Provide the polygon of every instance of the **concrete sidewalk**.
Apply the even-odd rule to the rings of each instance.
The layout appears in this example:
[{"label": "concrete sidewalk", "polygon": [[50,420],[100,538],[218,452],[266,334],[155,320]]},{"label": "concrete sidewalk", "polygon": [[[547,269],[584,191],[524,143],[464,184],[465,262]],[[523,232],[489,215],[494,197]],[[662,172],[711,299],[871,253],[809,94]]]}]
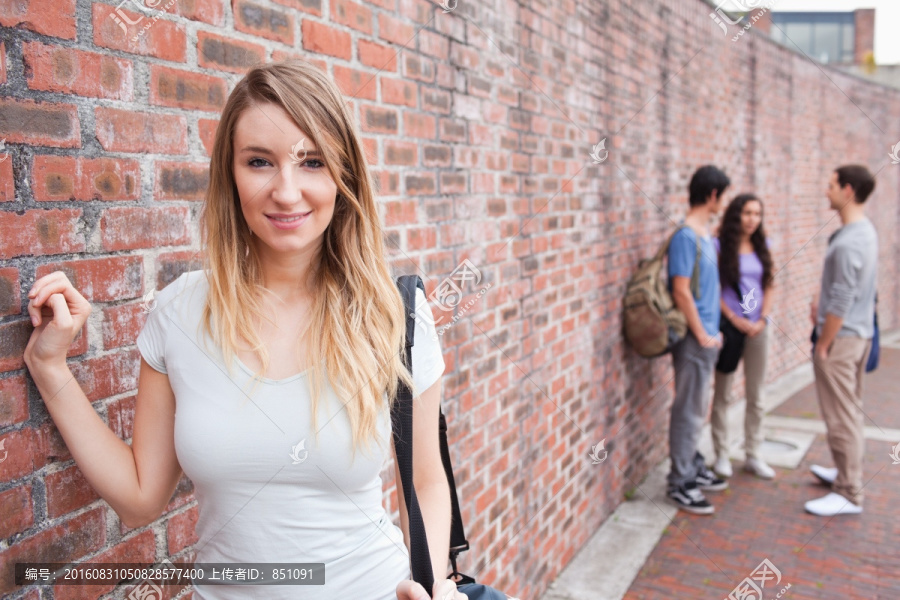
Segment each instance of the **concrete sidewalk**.
[{"label": "concrete sidewalk", "polygon": [[[864,409],[867,415],[865,468],[866,502],[863,515],[822,518],[804,513],[803,502],[828,493],[808,472],[809,464],[833,465],[815,398],[812,365],[803,365],[767,386],[767,407],[765,457],[777,470],[776,480],[767,482],[741,472],[744,402],[729,408],[729,429],[734,439],[732,456],[735,475],[724,493],[707,493],[717,512],[711,518],[679,512],[664,500],[668,459],[645,477],[633,499],[622,503],[548,589],[542,600],[724,599],[766,559],[780,577],[766,581],[761,600],[773,599],[790,583],[780,598],[853,599],[900,599],[900,519],[893,499],[900,497],[900,465],[894,465],[889,453],[900,440],[900,331],[883,336],[880,367],[866,379]],[[706,425],[700,449],[709,460],[713,456],[710,429]],[[743,596],[735,593],[734,599],[760,600],[759,593]]]}]

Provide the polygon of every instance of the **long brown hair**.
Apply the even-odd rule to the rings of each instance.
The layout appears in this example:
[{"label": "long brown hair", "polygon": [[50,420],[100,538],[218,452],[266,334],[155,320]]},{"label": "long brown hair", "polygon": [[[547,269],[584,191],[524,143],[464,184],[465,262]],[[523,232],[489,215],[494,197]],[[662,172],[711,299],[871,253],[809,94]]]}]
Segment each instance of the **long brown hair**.
[{"label": "long brown hair", "polygon": [[262,364],[262,374],[268,370],[269,355],[252,323],[254,318],[269,318],[261,302],[261,264],[250,240],[251,232],[242,214],[233,171],[233,138],[238,117],[257,103],[273,103],[281,107],[314,142],[337,188],[333,217],[324,233],[324,240],[310,271],[314,293],[310,309],[310,323],[305,340],[308,356],[322,359],[311,367],[310,379],[312,423],[318,435],[318,404],[326,376],[348,414],[352,430],[354,455],[361,440],[368,450],[371,439],[376,438],[378,413],[396,396],[399,378],[413,389],[413,382],[401,359],[406,326],[403,303],[388,267],[370,173],[365,159],[357,127],[337,86],[321,70],[303,61],[294,59],[255,67],[248,72],[231,93],[220,117],[210,161],[210,179],[200,224],[206,244],[205,260],[210,292],[202,314],[205,330],[223,351],[223,359],[230,372],[240,337],[248,341]]},{"label": "long brown hair", "polygon": [[[758,197],[748,192],[735,197],[725,211],[719,233],[720,251],[718,264],[721,284],[722,289],[733,289],[740,277],[739,258],[739,249],[742,233],[741,214],[746,203],[750,201],[758,201],[762,210],[762,203]],[[769,288],[774,279],[772,258],[767,243],[762,219],[759,225],[750,237],[751,244],[763,266],[763,272],[762,285],[764,290]]]}]

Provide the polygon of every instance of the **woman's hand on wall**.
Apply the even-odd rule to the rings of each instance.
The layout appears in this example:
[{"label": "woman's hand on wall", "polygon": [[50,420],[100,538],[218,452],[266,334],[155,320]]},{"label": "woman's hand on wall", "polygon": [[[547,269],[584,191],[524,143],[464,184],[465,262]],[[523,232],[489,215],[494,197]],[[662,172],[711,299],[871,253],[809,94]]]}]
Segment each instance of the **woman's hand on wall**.
[{"label": "woman's hand on wall", "polygon": [[63,271],[55,271],[38,279],[29,292],[28,312],[35,327],[24,352],[24,360],[29,369],[46,365],[65,364],[66,355],[74,339],[85,323],[91,311],[91,304],[74,288]]}]

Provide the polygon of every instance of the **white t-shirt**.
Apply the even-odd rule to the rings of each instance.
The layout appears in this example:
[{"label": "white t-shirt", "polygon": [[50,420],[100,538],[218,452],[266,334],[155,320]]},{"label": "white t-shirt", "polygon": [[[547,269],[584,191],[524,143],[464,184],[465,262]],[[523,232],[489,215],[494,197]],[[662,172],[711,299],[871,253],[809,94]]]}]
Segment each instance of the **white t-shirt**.
[{"label": "white t-shirt", "polygon": [[[236,358],[231,379],[220,352],[201,328],[201,316],[209,286],[203,271],[194,271],[183,275],[159,292],[136,343],[142,355],[154,369],[167,374],[176,399],[174,434],[177,459],[194,486],[198,507],[196,562],[261,563],[325,563],[325,585],[194,585],[197,600],[227,600],[257,597],[275,600],[340,599],[395,600],[397,583],[410,577],[409,558],[401,530],[392,523],[382,504],[382,481],[380,473],[390,455],[390,418],[387,408],[381,413],[378,428],[381,445],[374,440],[369,454],[361,445],[351,463],[352,438],[349,419],[331,385],[326,383],[319,404],[319,446],[315,442],[311,421],[308,371],[283,379],[252,382],[252,370]],[[412,358],[416,394],[431,387],[442,375],[445,367],[433,320],[419,318]],[[417,288],[417,308],[426,305],[425,294]],[[419,314],[430,316],[430,310],[418,310]]]}]

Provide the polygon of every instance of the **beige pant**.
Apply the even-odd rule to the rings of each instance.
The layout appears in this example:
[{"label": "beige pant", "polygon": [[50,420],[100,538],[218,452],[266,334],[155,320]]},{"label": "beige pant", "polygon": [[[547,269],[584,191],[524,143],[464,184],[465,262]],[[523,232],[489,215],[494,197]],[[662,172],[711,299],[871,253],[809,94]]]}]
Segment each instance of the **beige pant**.
[{"label": "beige pant", "polygon": [[[744,428],[744,447],[747,458],[759,458],[758,453],[763,436],[762,425],[764,410],[761,393],[765,378],[767,356],[768,324],[760,333],[753,337],[747,336],[742,358],[744,365],[746,405]],[[727,408],[735,373],[725,374],[715,370],[715,384],[711,420],[713,441],[716,457],[729,455],[729,447],[727,424]]]},{"label": "beige pant", "polygon": [[857,505],[862,505],[863,498],[862,483],[863,473],[862,464],[864,449],[862,394],[865,368],[871,345],[870,339],[849,336],[836,338],[825,361],[814,360],[816,387],[820,408],[827,427],[827,439],[838,473],[837,477],[831,489]]}]

